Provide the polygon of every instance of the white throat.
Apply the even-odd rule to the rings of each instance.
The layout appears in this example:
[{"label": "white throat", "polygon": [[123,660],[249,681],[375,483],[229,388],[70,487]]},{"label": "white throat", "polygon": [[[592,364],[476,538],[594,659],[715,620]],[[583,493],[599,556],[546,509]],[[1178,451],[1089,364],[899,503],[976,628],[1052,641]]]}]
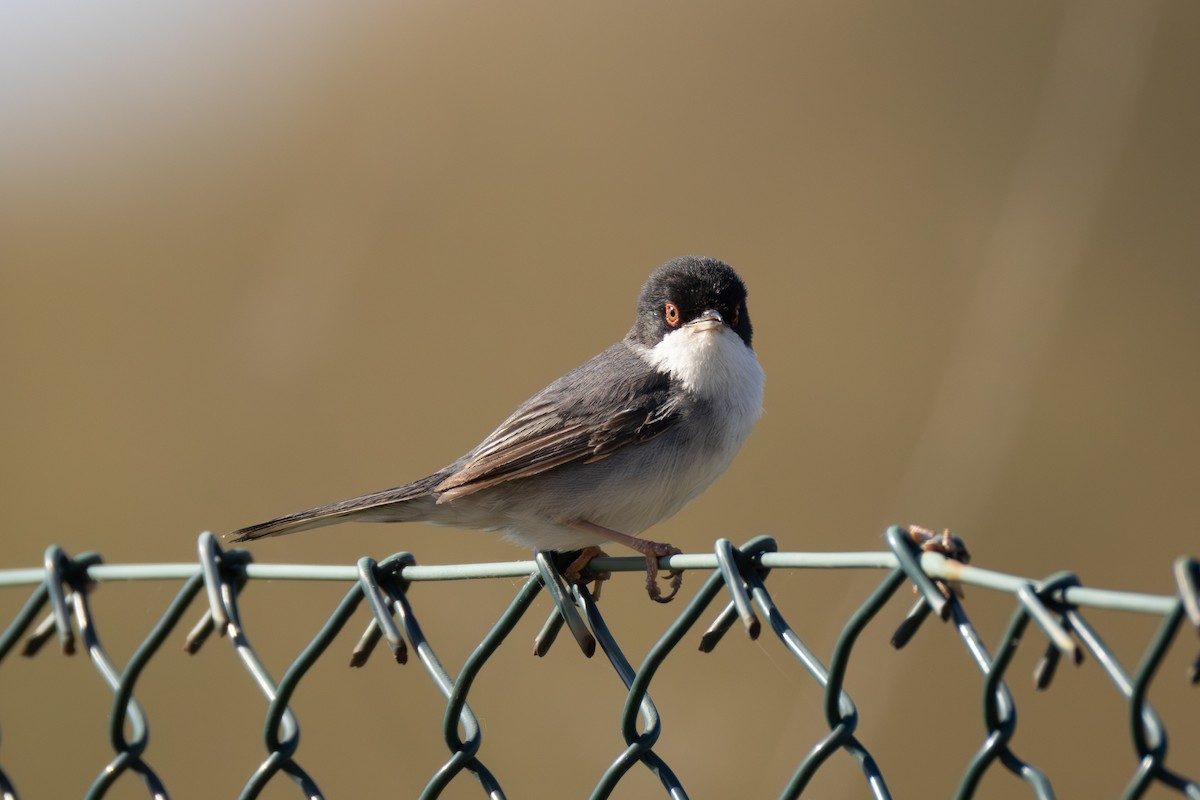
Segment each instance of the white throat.
[{"label": "white throat", "polygon": [[646,359],[657,369],[666,372],[681,382],[685,390],[716,404],[735,428],[743,426],[745,436],[762,412],[764,373],[752,349],[745,344],[738,335],[726,326],[722,325],[715,329],[699,330],[685,326],[670,332],[657,344],[645,352]]}]

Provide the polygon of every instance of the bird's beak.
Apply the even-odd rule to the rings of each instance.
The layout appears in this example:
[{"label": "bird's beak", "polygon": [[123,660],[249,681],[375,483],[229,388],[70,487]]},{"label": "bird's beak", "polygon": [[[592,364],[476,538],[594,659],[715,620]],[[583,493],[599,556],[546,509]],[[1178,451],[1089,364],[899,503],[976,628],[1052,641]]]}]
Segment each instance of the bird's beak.
[{"label": "bird's beak", "polygon": [[687,324],[687,328],[698,331],[706,331],[719,329],[724,322],[723,318],[719,312],[714,309],[709,309]]}]

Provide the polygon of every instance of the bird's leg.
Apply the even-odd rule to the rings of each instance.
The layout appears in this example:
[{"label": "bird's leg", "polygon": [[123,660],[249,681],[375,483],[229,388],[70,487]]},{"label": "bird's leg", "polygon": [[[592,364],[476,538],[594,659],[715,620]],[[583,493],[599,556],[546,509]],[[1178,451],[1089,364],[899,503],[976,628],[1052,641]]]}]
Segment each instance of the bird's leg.
[{"label": "bird's leg", "polygon": [[599,600],[603,583],[611,577],[611,573],[595,571],[585,571],[590,561],[596,557],[602,557],[608,555],[598,546],[589,546],[577,552],[576,557],[568,564],[563,572],[564,578],[573,583],[581,583],[585,585],[589,582],[593,583],[592,594],[594,600]]},{"label": "bird's leg", "polygon": [[659,557],[680,554],[681,550],[669,544],[659,543],[626,534],[583,520],[567,523],[578,530],[601,536],[630,548],[643,555],[646,560],[646,590],[651,599],[660,603],[670,602],[681,588],[683,572],[679,570],[671,570],[666,574],[669,581],[670,594],[663,596],[657,581],[659,567],[658,562]]}]

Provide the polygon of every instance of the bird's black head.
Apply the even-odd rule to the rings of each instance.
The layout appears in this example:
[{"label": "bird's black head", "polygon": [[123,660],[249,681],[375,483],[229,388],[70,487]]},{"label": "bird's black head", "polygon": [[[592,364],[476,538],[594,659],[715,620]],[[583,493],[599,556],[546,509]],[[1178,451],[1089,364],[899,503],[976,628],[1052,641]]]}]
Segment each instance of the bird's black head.
[{"label": "bird's black head", "polygon": [[746,304],[747,293],[743,283],[733,268],[721,261],[707,257],[685,256],[671,260],[652,273],[642,289],[638,304],[638,317],[629,337],[651,348],[672,331],[705,317],[716,320],[716,316],[740,337],[747,347],[751,346],[752,328]]}]

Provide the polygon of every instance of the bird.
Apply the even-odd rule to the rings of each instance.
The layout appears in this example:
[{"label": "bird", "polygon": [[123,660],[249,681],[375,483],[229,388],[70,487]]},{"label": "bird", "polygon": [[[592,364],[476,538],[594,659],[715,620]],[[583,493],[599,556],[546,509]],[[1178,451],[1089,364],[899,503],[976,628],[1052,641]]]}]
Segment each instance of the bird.
[{"label": "bird", "polygon": [[[421,522],[501,532],[509,541],[535,550],[575,556],[564,573],[578,583],[585,567],[609,542],[626,546],[646,557],[646,593],[657,602],[669,602],[681,589],[682,571],[668,571],[669,594],[663,595],[658,578],[658,558],[683,552],[676,547],[642,538],[638,534],[670,517],[708,488],[731,464],[762,413],[765,376],[754,350],[746,286],[732,267],[714,257],[686,256],[673,259],[653,271],[640,290],[634,324],[622,339],[530,397],[478,445],[447,466],[414,482],[273,519],[226,534],[225,539],[241,543],[345,522]],[[583,582],[600,581],[609,576],[596,573]]]}]

